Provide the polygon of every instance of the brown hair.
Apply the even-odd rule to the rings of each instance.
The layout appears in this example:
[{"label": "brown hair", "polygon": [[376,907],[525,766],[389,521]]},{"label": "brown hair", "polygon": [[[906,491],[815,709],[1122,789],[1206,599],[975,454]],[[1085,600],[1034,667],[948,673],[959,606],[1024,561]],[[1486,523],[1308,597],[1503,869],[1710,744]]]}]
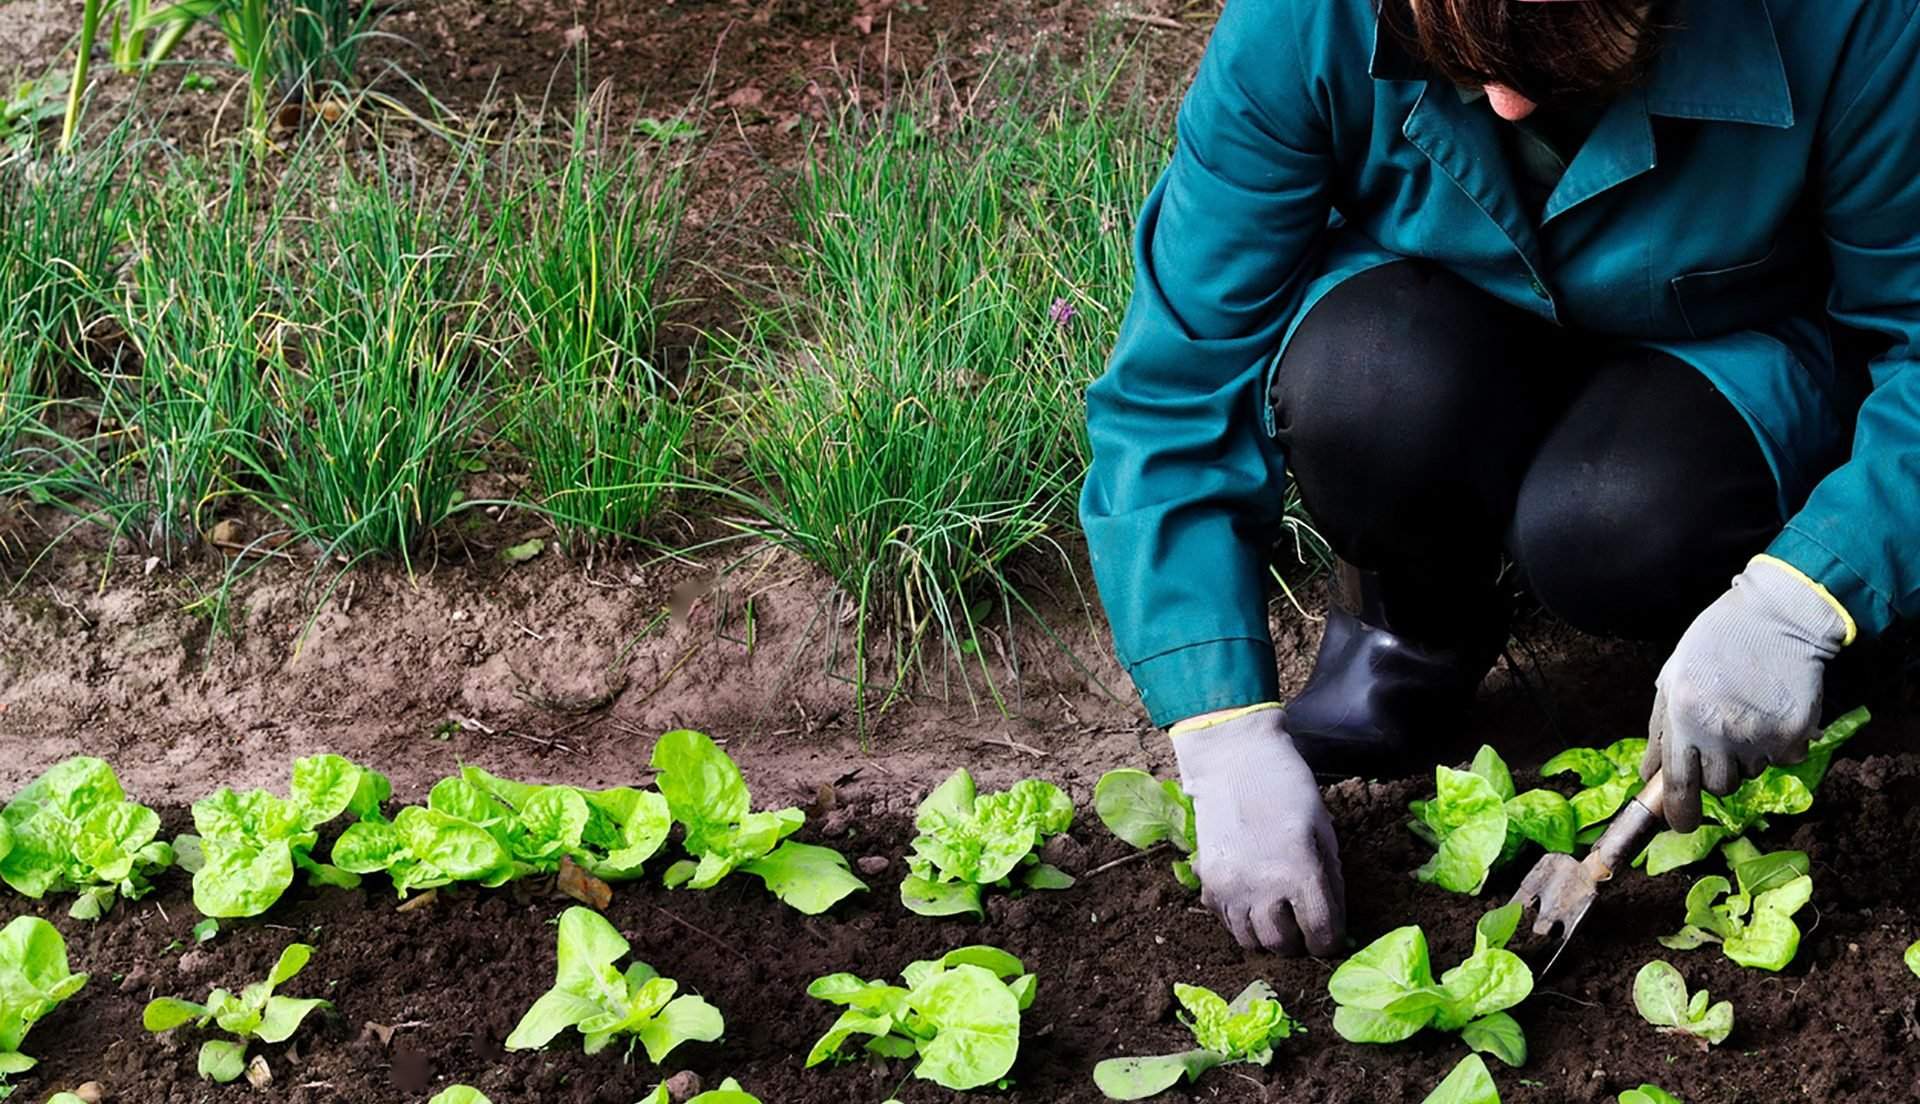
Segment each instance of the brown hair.
[{"label": "brown hair", "polygon": [[[1501,83],[1539,102],[1607,95],[1631,86],[1645,76],[1658,42],[1663,4],[1653,0],[1412,0],[1410,13],[1407,0],[1386,0],[1382,13],[1409,48],[1450,81],[1468,88]],[[1403,23],[1410,16],[1411,34]]]}]

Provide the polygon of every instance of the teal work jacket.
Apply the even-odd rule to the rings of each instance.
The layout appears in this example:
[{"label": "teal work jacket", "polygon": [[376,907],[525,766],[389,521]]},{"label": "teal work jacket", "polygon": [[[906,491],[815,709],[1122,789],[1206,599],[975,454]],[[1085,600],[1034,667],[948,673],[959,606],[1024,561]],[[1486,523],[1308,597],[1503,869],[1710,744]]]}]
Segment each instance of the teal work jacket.
[{"label": "teal work jacket", "polygon": [[1296,323],[1327,290],[1367,268],[1410,256],[1440,264],[1498,298],[1582,334],[1664,350],[1704,372],[1748,420],[1777,478],[1784,529],[1768,550],[1827,587],[1868,635],[1920,609],[1920,23],[1915,0],[1692,0],[1679,6],[1647,81],[1610,104],[1538,215],[1526,207],[1502,157],[1497,118],[1424,69],[1377,19],[1373,0],[1229,0],[1178,115],[1173,158],[1144,203],[1135,232],[1136,286],[1107,369],[1087,394],[1092,463],[1080,504],[1099,590],[1123,661],[1156,724],[1278,696],[1266,607],[1266,563],[1279,523],[1286,474],[1264,399],[1266,381]]}]

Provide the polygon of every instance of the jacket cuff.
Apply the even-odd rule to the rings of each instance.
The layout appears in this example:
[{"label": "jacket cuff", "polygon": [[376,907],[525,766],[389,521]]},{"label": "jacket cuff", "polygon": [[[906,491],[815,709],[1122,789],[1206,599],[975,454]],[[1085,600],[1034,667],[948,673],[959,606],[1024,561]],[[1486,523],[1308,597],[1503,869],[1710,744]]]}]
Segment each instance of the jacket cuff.
[{"label": "jacket cuff", "polygon": [[1841,559],[1839,555],[1805,532],[1790,525],[1767,547],[1766,554],[1798,570],[1840,604],[1850,616],[1858,635],[1866,637],[1877,636],[1893,623],[1895,612],[1890,601],[1874,589],[1862,575]]},{"label": "jacket cuff", "polygon": [[1253,638],[1225,638],[1193,644],[1165,651],[1131,665],[1128,669],[1153,724],[1161,728],[1202,713],[1251,705],[1278,699],[1277,672],[1272,646],[1269,640]]}]

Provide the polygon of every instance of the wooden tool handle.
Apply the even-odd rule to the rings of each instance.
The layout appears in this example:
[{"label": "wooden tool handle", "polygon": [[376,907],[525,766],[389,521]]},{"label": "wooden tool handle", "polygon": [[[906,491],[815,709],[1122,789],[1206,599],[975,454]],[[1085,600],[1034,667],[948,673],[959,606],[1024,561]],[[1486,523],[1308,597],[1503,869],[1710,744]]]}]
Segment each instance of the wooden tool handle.
[{"label": "wooden tool handle", "polygon": [[1616,869],[1629,864],[1661,825],[1665,799],[1664,771],[1656,771],[1638,794],[1624,805],[1582,862],[1594,882],[1607,881]]}]

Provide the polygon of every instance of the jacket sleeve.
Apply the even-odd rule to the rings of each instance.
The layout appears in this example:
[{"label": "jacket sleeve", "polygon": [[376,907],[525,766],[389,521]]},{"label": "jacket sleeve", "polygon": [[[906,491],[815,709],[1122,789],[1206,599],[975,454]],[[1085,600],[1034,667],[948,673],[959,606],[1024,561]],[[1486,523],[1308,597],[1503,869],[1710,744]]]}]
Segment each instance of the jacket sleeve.
[{"label": "jacket sleeve", "polygon": [[1824,228],[1834,270],[1828,311],[1838,322],[1885,337],[1891,345],[1870,365],[1872,388],[1857,415],[1851,458],[1820,482],[1768,551],[1818,581],[1849,610],[1863,636],[1880,632],[1896,618],[1920,614],[1920,20],[1909,3],[1870,6],[1893,24],[1856,33],[1865,57],[1843,61],[1832,116],[1821,121],[1819,179]]},{"label": "jacket sleeve", "polygon": [[1119,654],[1155,724],[1163,725],[1204,711],[1271,700],[1278,692],[1266,612],[1265,563],[1281,514],[1284,475],[1281,460],[1262,426],[1261,371],[1286,332],[1329,214],[1330,136],[1300,51],[1299,0],[1229,0],[1177,117],[1175,151],[1140,212],[1134,239],[1135,285],[1111,359],[1086,396],[1092,464],[1080,503],[1095,575]]}]

